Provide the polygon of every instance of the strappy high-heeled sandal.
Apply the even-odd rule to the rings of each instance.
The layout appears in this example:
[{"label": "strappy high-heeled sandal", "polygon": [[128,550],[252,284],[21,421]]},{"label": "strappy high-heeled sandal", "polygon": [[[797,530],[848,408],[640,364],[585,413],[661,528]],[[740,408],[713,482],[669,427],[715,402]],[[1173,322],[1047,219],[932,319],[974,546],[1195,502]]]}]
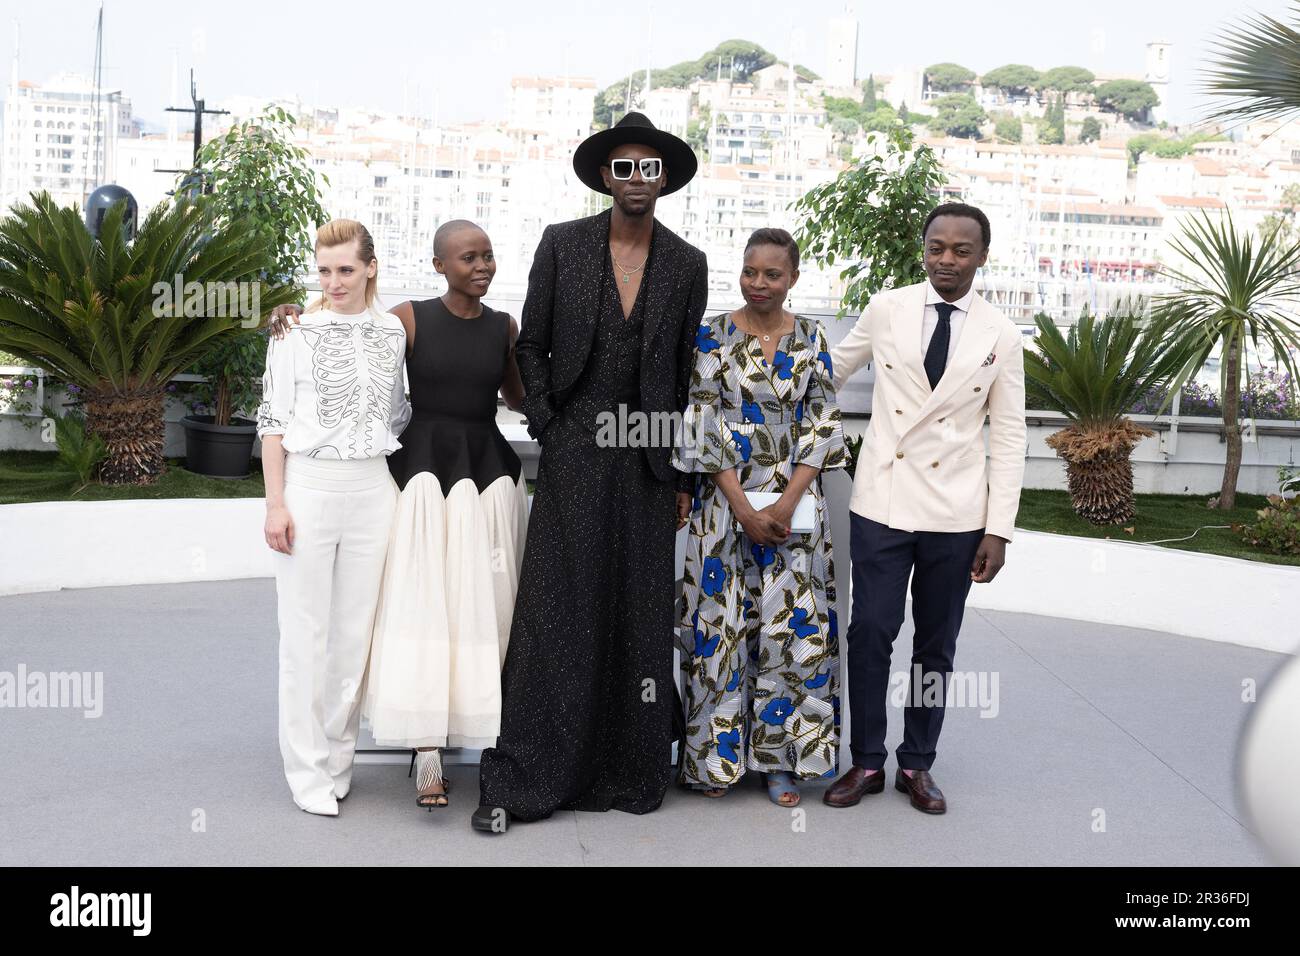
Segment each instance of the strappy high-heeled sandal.
[{"label": "strappy high-heeled sandal", "polygon": [[[418,806],[430,810],[448,806],[449,802],[447,796],[448,789],[443,775],[439,749],[417,751],[414,757],[413,765],[416,771],[416,785],[418,793],[416,802]],[[424,793],[425,790],[434,785],[441,785],[443,793]]]},{"label": "strappy high-heeled sandal", "polygon": [[[420,751],[416,748],[411,748],[412,755],[410,765],[408,768],[408,778],[412,777],[414,771],[417,755]],[[451,790],[450,782],[449,778],[444,777],[442,781],[443,788],[445,793],[449,794]],[[342,800],[343,796],[336,799]]]}]

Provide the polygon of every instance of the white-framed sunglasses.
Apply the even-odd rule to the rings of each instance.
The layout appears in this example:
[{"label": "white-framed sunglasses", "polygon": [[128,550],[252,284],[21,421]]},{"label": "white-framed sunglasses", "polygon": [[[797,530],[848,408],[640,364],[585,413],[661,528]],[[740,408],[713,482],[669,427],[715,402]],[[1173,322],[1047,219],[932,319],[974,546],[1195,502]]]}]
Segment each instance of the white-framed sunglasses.
[{"label": "white-framed sunglasses", "polygon": [[[628,158],[621,158],[610,161],[611,176],[616,180],[623,181],[630,180],[638,165],[638,161]],[[662,162],[660,158],[641,158],[639,162],[639,168],[643,180],[648,182],[657,180],[660,176],[662,171]]]}]

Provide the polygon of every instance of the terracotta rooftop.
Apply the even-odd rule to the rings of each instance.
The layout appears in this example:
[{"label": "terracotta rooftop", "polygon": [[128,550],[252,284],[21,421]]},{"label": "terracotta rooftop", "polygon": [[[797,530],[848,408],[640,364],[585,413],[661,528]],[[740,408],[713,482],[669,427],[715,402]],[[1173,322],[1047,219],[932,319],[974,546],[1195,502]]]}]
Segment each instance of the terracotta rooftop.
[{"label": "terracotta rooftop", "polygon": [[1215,197],[1193,197],[1160,195],[1156,198],[1166,206],[1189,208],[1226,208],[1226,204],[1222,199]]}]

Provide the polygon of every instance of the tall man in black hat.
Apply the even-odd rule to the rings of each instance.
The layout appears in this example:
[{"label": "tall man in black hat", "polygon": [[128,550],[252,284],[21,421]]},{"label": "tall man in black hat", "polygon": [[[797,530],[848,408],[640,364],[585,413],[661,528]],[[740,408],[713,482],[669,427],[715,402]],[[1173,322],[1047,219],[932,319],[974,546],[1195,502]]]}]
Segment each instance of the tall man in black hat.
[{"label": "tall man in black hat", "polygon": [[683,188],[696,172],[697,161],[689,145],[634,112],[580,144],[572,160],[578,177],[593,190],[612,196],[612,208],[595,216],[545,228],[531,270],[516,350],[530,432],[542,447],[521,576],[503,677],[502,725],[498,744],[481,755],[481,805],[471,821],[476,829],[502,833],[511,818],[534,821],[561,809],[645,813],[658,808],[669,784],[674,692],[672,668],[676,529],[685,524],[692,499],[669,461],[673,434],[651,427],[610,430],[609,421],[658,423],[686,408],[697,328],[707,303],[707,257],[653,218],[657,198]]}]

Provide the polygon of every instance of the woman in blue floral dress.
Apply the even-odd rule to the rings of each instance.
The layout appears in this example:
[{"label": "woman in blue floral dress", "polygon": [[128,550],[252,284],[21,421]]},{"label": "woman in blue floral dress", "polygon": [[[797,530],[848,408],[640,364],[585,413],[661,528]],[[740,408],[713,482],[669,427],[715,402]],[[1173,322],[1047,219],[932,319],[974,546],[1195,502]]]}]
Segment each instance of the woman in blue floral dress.
[{"label": "woman in blue floral dress", "polygon": [[[833,775],[838,762],[838,628],[829,522],[820,479],[821,470],[845,466],[846,456],[830,358],[820,323],[784,310],[785,295],[798,278],[798,247],[785,230],[761,229],[749,239],[740,281],[745,308],[706,319],[700,325],[690,399],[673,465],[697,475],[681,605],[682,665],[685,679],[686,739],[680,755],[680,783],[721,797],[748,769],[764,773],[772,801],[788,807],[799,803],[797,780]],[[811,532],[791,531],[795,509],[806,493],[813,499]],[[777,493],[773,503],[751,502],[745,492]]]}]

